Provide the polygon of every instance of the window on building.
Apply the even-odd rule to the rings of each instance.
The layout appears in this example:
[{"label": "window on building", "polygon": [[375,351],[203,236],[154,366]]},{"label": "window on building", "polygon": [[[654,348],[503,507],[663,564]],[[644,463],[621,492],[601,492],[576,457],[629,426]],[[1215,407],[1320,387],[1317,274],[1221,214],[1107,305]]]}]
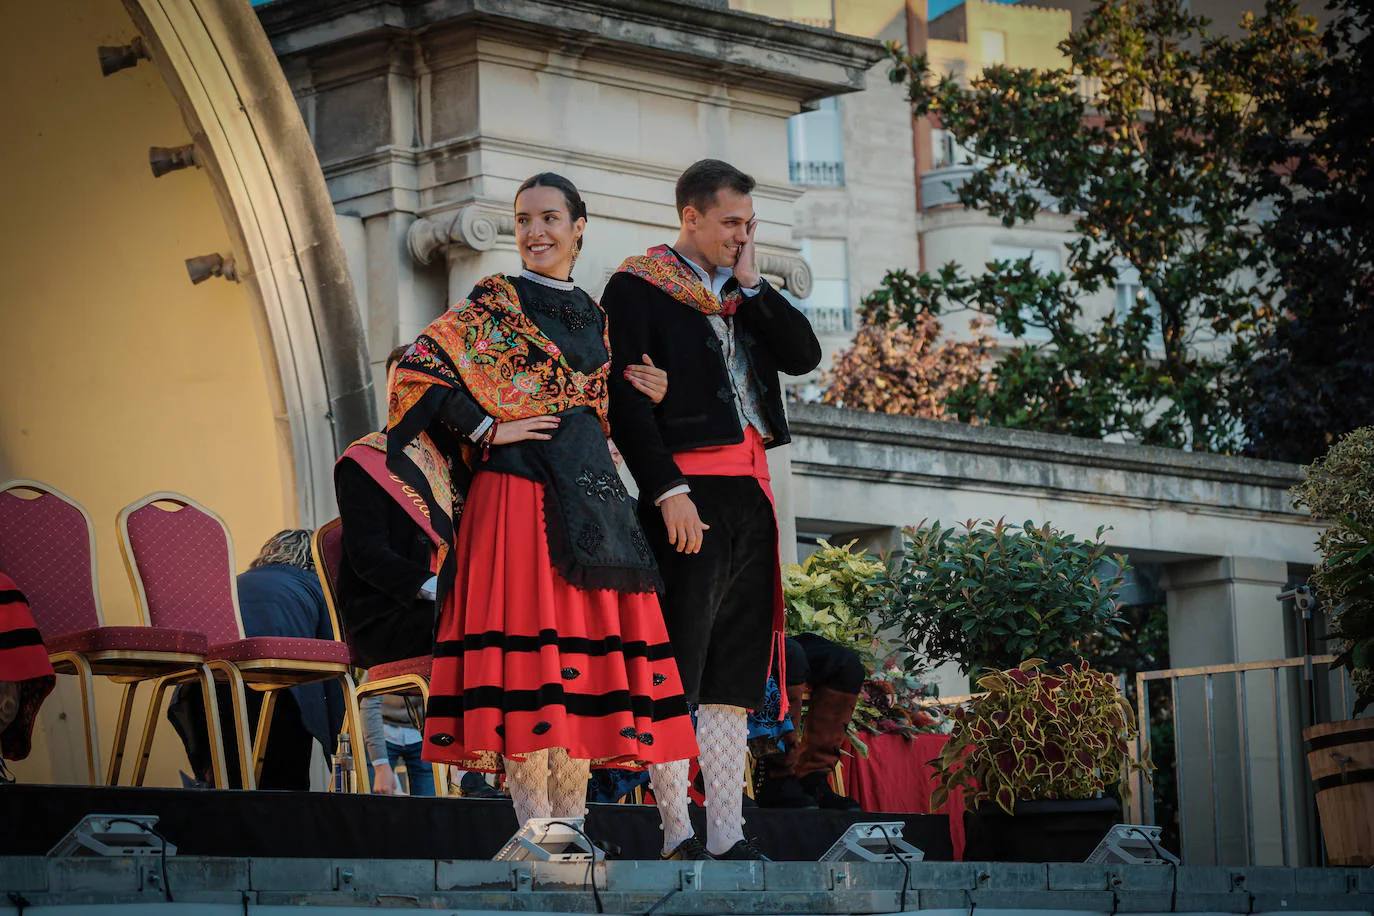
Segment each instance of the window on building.
[{"label": "window on building", "polygon": [[1146,312],[1152,320],[1151,334],[1148,339],[1148,345],[1152,350],[1163,351],[1162,315],[1158,306],[1149,292],[1142,284],[1138,271],[1133,267],[1118,267],[1118,275],[1115,286],[1116,301],[1115,306],[1118,323],[1124,321],[1136,303],[1143,300],[1147,305]]},{"label": "window on building", "polygon": [[803,239],[800,244],[801,254],[811,267],[813,281],[811,293],[806,299],[798,299],[789,294],[788,298],[807,315],[817,333],[844,333],[853,329],[849,297],[849,285],[846,241],[841,239]]},{"label": "window on building", "polygon": [[981,57],[983,65],[1000,64],[1005,63],[1006,57],[1006,34],[999,30],[984,29],[980,31],[979,40]]},{"label": "window on building", "polygon": [[[1062,267],[1061,254],[1057,248],[1047,248],[1018,245],[996,244],[991,247],[991,261],[1000,261],[1015,262],[1030,258],[1032,267],[1042,275],[1060,271]],[[1027,324],[1025,339],[1031,341],[1045,341],[1050,339],[1051,335],[1047,329]],[[1032,318],[1030,313],[1022,311],[1022,319],[1028,321]]]},{"label": "window on building", "polygon": [[841,114],[836,97],[822,99],[816,110],[795,115],[788,121],[789,167],[790,180],[796,185],[837,187],[845,184],[843,152]]}]

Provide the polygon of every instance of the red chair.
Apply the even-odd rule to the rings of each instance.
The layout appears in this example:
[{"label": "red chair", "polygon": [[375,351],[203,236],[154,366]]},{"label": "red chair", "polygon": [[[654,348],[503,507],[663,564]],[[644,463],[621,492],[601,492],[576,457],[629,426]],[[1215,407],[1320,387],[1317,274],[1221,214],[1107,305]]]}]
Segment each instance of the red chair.
[{"label": "red chair", "polygon": [[[90,518],[79,504],[47,485],[29,480],[13,480],[0,487],[0,564],[26,594],[56,672],[79,676],[89,781],[98,785],[99,745],[93,679],[98,674],[124,686],[106,783],[114,786],[118,781],[137,687],[146,680],[173,683],[200,680],[207,691],[213,691],[213,680],[206,663],[207,641],[204,635],[191,630],[145,626],[104,626],[96,582],[95,540]],[[217,707],[207,703],[207,717],[216,785],[224,785],[224,761]],[[160,713],[161,690],[156,692],[145,727],[149,743]]]},{"label": "red chair", "polygon": [[[345,700],[345,727],[355,747],[360,746],[361,731],[356,692],[348,669],[351,657],[348,647],[340,641],[293,637],[245,637],[235,584],[232,540],[226,525],[217,515],[184,495],[168,492],[153,493],[122,509],[118,519],[121,546],[140,604],[156,624],[196,629],[208,638],[207,663],[216,676],[229,684],[238,737],[238,752],[243,788],[255,789],[278,690],[324,680],[339,680]],[[250,750],[245,687],[264,692],[256,739]],[[357,754],[352,755],[359,790],[368,792],[366,770]]]},{"label": "red chair", "polygon": [[[431,655],[426,655],[373,666],[367,670],[367,679],[358,684],[356,691],[359,700],[372,696],[397,695],[420,695],[422,705],[427,706],[429,695],[429,677],[433,659]],[[344,634],[338,610],[337,583],[343,558],[342,519],[336,518],[318,528],[312,539],[312,550],[316,571],[322,585],[336,638]],[[437,795],[444,796],[448,795],[448,780],[436,773],[435,787]],[[363,749],[361,745],[354,747],[354,755],[361,753]]]}]

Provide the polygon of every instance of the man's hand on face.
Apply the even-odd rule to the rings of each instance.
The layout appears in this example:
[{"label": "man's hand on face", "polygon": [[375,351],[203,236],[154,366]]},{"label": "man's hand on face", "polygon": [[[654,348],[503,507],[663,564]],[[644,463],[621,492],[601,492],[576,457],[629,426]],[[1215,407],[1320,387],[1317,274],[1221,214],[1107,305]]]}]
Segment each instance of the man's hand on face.
[{"label": "man's hand on face", "polygon": [[696,507],[689,494],[681,493],[665,499],[658,505],[662,513],[670,544],[680,553],[697,554],[700,550],[705,531],[711,527],[701,520]]},{"label": "man's hand on face", "polygon": [[755,216],[746,227],[747,239],[739,248],[733,270],[734,277],[741,287],[751,289],[757,286],[760,281],[760,275],[758,271],[755,238],[758,220]]}]

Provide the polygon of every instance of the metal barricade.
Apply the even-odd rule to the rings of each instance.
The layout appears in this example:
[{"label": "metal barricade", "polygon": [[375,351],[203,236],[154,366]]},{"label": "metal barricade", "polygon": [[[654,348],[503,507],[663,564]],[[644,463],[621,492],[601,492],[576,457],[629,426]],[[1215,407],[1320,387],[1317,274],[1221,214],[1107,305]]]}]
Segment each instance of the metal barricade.
[{"label": "metal barricade", "polygon": [[[1270,660],[1139,672],[1136,676],[1136,702],[1140,733],[1134,752],[1137,759],[1151,745],[1150,683],[1167,681],[1174,736],[1173,758],[1180,838],[1188,838],[1188,794],[1205,788],[1199,784],[1189,787],[1183,767],[1185,723],[1180,713],[1180,681],[1202,680],[1201,737],[1206,743],[1213,864],[1256,864],[1255,813],[1270,802],[1278,808],[1283,865],[1290,866],[1290,847],[1294,847],[1295,829],[1289,810],[1289,797],[1306,799],[1309,830],[1309,862],[1296,864],[1322,864],[1323,856],[1316,833],[1314,793],[1307,791],[1304,760],[1296,754],[1289,758],[1301,729],[1316,722],[1347,718],[1353,714],[1354,691],[1346,671],[1333,668],[1334,655],[1315,655]],[[1235,730],[1241,766],[1238,773],[1240,798],[1245,824],[1245,862],[1223,862],[1221,796],[1217,781],[1218,722],[1216,677],[1234,677]],[[1273,731],[1277,779],[1258,785],[1254,773],[1250,721],[1250,679],[1268,671],[1268,694],[1276,717]],[[1131,804],[1130,817],[1134,823],[1155,824],[1154,786],[1142,773]],[[1297,688],[1286,688],[1282,671],[1302,669]],[[1317,679],[1319,671],[1327,680],[1324,688]],[[1331,684],[1333,676],[1340,687]]]}]

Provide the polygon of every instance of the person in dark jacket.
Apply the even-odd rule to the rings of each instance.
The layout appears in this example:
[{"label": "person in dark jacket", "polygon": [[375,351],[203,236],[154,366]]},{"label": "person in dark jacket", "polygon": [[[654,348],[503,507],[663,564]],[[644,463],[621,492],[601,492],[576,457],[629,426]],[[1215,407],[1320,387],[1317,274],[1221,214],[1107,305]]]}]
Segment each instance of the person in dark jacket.
[{"label": "person in dark jacket", "polygon": [[[246,571],[237,577],[237,589],[245,636],[299,637],[332,640],[334,636],[323,591],[314,568],[309,529],[287,529],[272,536]],[[258,788],[309,790],[312,742],[318,740],[326,754],[334,754],[343,718],[343,696],[339,685],[333,681],[299,685],[278,694]],[[201,689],[194,683],[178,689],[167,715],[183,742],[197,781],[208,784],[212,778]],[[230,786],[240,783],[228,691],[218,691]],[[254,733],[263,694],[250,690],[247,695],[249,720]]]},{"label": "person in dark jacket", "polygon": [[[359,440],[348,448],[335,467],[336,496],[342,525],[343,553],[338,582],[339,611],[357,664],[364,667],[430,654],[433,648],[439,555],[448,551],[442,531],[445,520],[431,521],[416,501],[406,497],[403,484],[385,469],[385,434],[375,433]],[[461,492],[447,492],[448,462],[427,438],[415,444],[413,463],[431,491],[449,507],[452,519],[461,514]],[[387,358],[386,369],[389,379],[406,348],[398,346]],[[423,473],[430,464],[445,473]]]},{"label": "person in dark jacket", "polygon": [[[626,260],[607,284],[602,301],[608,313],[614,370],[611,377],[610,416],[617,443],[640,489],[639,516],[665,579],[664,614],[689,702],[698,703],[698,741],[709,816],[707,849],[719,859],[761,859],[764,854],[743,836],[740,824],[748,709],[760,707],[772,661],[783,667],[783,612],[775,515],[764,450],[790,442],[778,373],[801,375],[817,367],[822,351],[808,320],[760,275],[755,250],[756,217],[751,196],[754,180],[725,162],[704,159],[688,168],[677,182],[676,203],[681,225],[677,241]],[[669,392],[657,408],[625,380],[620,369],[648,356],[673,379]]]}]

